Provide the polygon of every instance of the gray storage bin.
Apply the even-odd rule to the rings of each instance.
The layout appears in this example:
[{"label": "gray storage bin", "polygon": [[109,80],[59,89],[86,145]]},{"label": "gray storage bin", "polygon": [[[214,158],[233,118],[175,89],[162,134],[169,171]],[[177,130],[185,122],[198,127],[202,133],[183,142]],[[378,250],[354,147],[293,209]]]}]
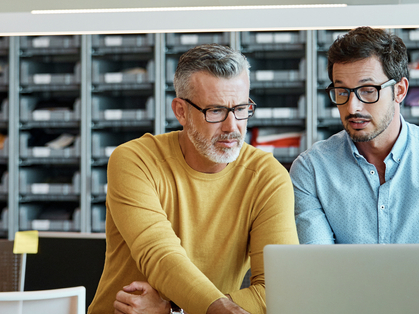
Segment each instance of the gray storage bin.
[{"label": "gray storage bin", "polygon": [[166,82],[169,83],[173,83],[176,69],[178,64],[178,59],[168,57],[166,60]]},{"label": "gray storage bin", "polygon": [[[73,73],[58,73],[52,72],[51,64],[42,63],[31,61],[25,61],[27,60],[21,62],[21,85],[71,85],[80,84],[81,80],[81,67],[80,62],[76,63],[73,69]],[[57,66],[59,70],[59,63]]]},{"label": "gray storage bin", "polygon": [[336,119],[340,119],[340,115],[337,106],[331,105],[331,103],[326,93],[320,91],[317,95],[317,114],[318,118],[323,119],[329,119],[331,118]]},{"label": "gray storage bin", "polygon": [[318,37],[318,44],[322,45],[329,46],[340,36],[344,35],[349,31],[347,30],[319,30],[317,31]]},{"label": "gray storage bin", "polygon": [[80,231],[81,221],[80,208],[75,208],[72,219],[60,219],[60,209],[61,208],[57,207],[57,218],[53,219],[45,219],[40,216],[43,210],[43,206],[38,204],[22,204],[19,209],[19,228],[22,230],[29,230],[52,231]]},{"label": "gray storage bin", "polygon": [[4,148],[0,149],[0,157],[3,158],[7,158],[9,155],[9,140],[8,136],[5,136],[5,138],[3,143],[3,147]]},{"label": "gray storage bin", "polygon": [[37,204],[21,204],[19,208],[19,229],[22,230],[27,230],[32,229],[32,221],[37,218],[42,209],[42,206]]},{"label": "gray storage bin", "polygon": [[9,37],[7,36],[3,37],[0,37],[0,49],[8,49],[9,47]]},{"label": "gray storage bin", "polygon": [[285,31],[281,32],[242,32],[241,35],[242,45],[246,46],[247,45],[267,45],[288,44],[302,44],[306,42],[306,35],[305,31],[300,31],[290,32]]},{"label": "gray storage bin", "polygon": [[92,158],[108,158],[116,147],[124,142],[118,134],[110,133],[98,132],[92,133]]},{"label": "gray storage bin", "polygon": [[[93,60],[92,71],[92,82],[95,84],[130,84],[153,83],[155,79],[155,65],[154,60],[149,60],[143,72],[129,66],[124,68],[124,66],[119,63],[106,60]],[[138,72],[136,73],[130,73],[130,71]]]},{"label": "gray storage bin", "polygon": [[51,178],[48,172],[38,168],[21,168],[19,172],[19,192],[23,195],[80,195],[80,188],[81,180],[79,172],[75,172],[71,179],[71,183],[48,183]]},{"label": "gray storage bin", "polygon": [[94,95],[92,99],[92,120],[96,122],[102,121],[119,120],[123,121],[130,120],[149,120],[154,119],[155,113],[155,108],[154,97],[149,97],[146,101],[144,109],[128,109],[130,106],[131,99],[127,98],[120,99],[116,99],[98,95]]},{"label": "gray storage bin", "polygon": [[299,64],[299,69],[295,70],[289,70],[261,69],[255,70],[250,72],[250,82],[281,82],[304,81],[306,77],[306,63],[304,57]]},{"label": "gray storage bin", "polygon": [[106,207],[103,205],[93,205],[92,208],[92,231],[95,232],[105,232],[105,227],[106,223],[105,219],[106,215]]},{"label": "gray storage bin", "polygon": [[318,80],[321,81],[326,82],[330,82],[329,75],[328,77],[327,62],[327,56],[325,55],[318,55]]},{"label": "gray storage bin", "polygon": [[38,49],[55,48],[65,49],[66,48],[79,48],[81,43],[80,35],[61,35],[59,36],[24,36],[20,37],[20,47],[23,49],[34,48]]},{"label": "gray storage bin", "polygon": [[3,100],[0,107],[0,121],[8,121],[9,117],[9,102],[7,98]]},{"label": "gray storage bin", "polygon": [[273,154],[276,158],[291,161],[295,159],[301,152],[305,151],[306,150],[300,147],[288,147],[286,148],[274,148]]},{"label": "gray storage bin", "polygon": [[143,47],[154,46],[154,38],[155,38],[154,34],[150,33],[151,34],[136,34],[132,35],[128,34],[120,35],[92,35],[92,47],[96,48],[113,47]]},{"label": "gray storage bin", "polygon": [[9,65],[6,63],[1,63],[0,66],[0,86],[8,86],[9,82]]},{"label": "gray storage bin", "polygon": [[166,34],[166,46],[194,46],[198,45],[205,44],[215,43],[223,45],[230,45],[230,33],[225,32],[223,33],[195,33],[191,34],[187,33],[170,33]]},{"label": "gray storage bin", "polygon": [[97,196],[102,196],[106,195],[107,191],[107,173],[106,169],[100,169],[94,168],[91,173],[92,177],[92,195]]},{"label": "gray storage bin", "polygon": [[166,106],[166,119],[169,120],[177,120],[177,119],[173,111],[171,106],[172,102],[175,97],[175,95],[172,95],[166,94],[165,100]]},{"label": "gray storage bin", "polygon": [[419,106],[401,106],[400,109],[401,109],[401,113],[405,119],[412,118],[418,118],[419,116]]},{"label": "gray storage bin", "polygon": [[0,231],[7,231],[8,229],[8,208],[6,207],[0,211]]},{"label": "gray storage bin", "polygon": [[397,35],[402,39],[406,46],[414,46],[419,45],[419,29],[399,29],[401,30],[397,30]]},{"label": "gray storage bin", "polygon": [[60,149],[54,149],[50,147],[46,146],[42,146],[28,147],[28,141],[32,135],[27,132],[20,132],[20,157],[25,158],[75,158],[80,157],[81,153],[81,141],[80,136],[76,137],[74,142],[71,146]]},{"label": "gray storage bin", "polygon": [[22,122],[37,121],[53,121],[57,122],[80,121],[81,115],[81,102],[79,98],[76,99],[73,105],[73,108],[50,108],[36,109],[38,98],[29,96],[22,96],[20,99],[20,119]]},{"label": "gray storage bin", "polygon": [[8,190],[9,176],[7,171],[5,171],[1,177],[0,188],[0,194],[4,194],[6,195],[8,194]]},{"label": "gray storage bin", "polygon": [[301,95],[298,100],[298,103],[296,107],[265,107],[257,106],[255,113],[254,118],[259,119],[284,119],[305,118],[306,114],[305,113],[305,107],[306,99],[305,95]]}]

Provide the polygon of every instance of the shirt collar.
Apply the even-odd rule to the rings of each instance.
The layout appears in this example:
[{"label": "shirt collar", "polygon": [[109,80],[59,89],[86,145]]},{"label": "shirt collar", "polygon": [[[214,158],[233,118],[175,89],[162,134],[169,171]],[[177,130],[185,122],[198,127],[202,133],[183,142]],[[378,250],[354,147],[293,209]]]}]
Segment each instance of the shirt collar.
[{"label": "shirt collar", "polygon": [[406,122],[402,116],[401,114],[400,116],[401,126],[401,130],[399,135],[389,155],[390,155],[395,162],[400,163],[400,161],[405,150],[407,145],[408,133],[408,127]]},{"label": "shirt collar", "polygon": [[[390,153],[386,158],[386,160],[390,156],[396,163],[400,163],[401,158],[404,152],[407,145],[407,139],[408,133],[407,129],[408,127],[405,120],[404,119],[400,113],[401,129],[401,131]],[[357,148],[347,132],[345,131],[347,139],[349,143],[352,153],[355,158],[355,159],[360,158],[364,158],[359,152]]]}]

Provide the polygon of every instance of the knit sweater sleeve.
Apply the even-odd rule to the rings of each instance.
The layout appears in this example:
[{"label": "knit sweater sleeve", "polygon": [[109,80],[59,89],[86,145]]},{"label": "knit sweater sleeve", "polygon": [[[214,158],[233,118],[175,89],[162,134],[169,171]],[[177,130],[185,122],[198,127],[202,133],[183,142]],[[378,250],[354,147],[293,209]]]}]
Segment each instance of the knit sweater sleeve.
[{"label": "knit sweater sleeve", "polygon": [[211,303],[224,296],[202,272],[191,262],[181,245],[180,240],[175,233],[159,200],[156,188],[155,174],[152,169],[153,160],[143,161],[136,151],[125,147],[119,147],[113,153],[108,164],[108,195],[107,200],[110,211],[115,224],[128,246],[140,272],[144,274],[150,284],[168,298],[174,301],[189,313],[206,313],[207,309]]},{"label": "knit sweater sleeve", "polygon": [[251,280],[250,287],[230,293],[233,301],[252,314],[261,313],[266,313],[265,292],[265,281],[263,261],[263,249],[266,244],[298,244],[298,239],[294,215],[294,197],[292,183],[287,170],[276,161],[267,161],[259,174],[258,191],[255,191],[256,198],[253,219],[250,234]]}]

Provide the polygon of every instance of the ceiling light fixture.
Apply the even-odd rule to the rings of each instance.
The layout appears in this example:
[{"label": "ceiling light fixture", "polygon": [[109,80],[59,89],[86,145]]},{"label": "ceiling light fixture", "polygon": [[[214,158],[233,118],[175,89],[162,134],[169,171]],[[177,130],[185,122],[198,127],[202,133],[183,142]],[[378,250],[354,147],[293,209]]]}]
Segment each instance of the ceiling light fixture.
[{"label": "ceiling light fixture", "polygon": [[213,6],[191,7],[169,7],[141,8],[122,8],[100,9],[77,9],[55,10],[34,10],[30,12],[33,14],[71,14],[94,13],[115,13],[138,12],[148,12],[171,11],[193,11],[216,10],[244,10],[267,9],[284,9],[307,8],[319,8],[342,7],[346,7],[348,4],[313,4],[309,5],[271,5],[249,6]]}]

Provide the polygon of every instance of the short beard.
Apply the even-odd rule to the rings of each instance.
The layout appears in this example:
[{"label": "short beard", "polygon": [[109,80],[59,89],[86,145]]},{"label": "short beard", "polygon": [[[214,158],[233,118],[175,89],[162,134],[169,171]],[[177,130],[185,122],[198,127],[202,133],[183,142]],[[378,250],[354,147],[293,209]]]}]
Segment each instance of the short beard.
[{"label": "short beard", "polygon": [[[344,124],[344,128],[351,138],[353,142],[366,142],[370,141],[374,139],[384,132],[388,127],[392,121],[394,117],[395,112],[395,108],[394,105],[390,106],[383,120],[382,119],[376,129],[371,132],[373,133],[362,135],[351,134],[348,127]],[[351,118],[366,118],[366,117],[359,114],[356,114],[352,115],[348,115],[345,119],[346,121]]]},{"label": "short beard", "polygon": [[[189,127],[187,128],[186,132],[190,140],[193,144],[197,151],[203,156],[207,158],[211,161],[215,163],[230,163],[234,161],[238,158],[242,146],[244,142],[244,136],[242,136],[240,132],[235,132],[227,134],[223,134],[213,137],[210,141],[198,132],[193,122],[192,117],[188,120],[190,121]],[[232,148],[217,148],[215,145],[217,141],[222,140],[230,140],[233,139],[237,139],[238,145]]]}]

